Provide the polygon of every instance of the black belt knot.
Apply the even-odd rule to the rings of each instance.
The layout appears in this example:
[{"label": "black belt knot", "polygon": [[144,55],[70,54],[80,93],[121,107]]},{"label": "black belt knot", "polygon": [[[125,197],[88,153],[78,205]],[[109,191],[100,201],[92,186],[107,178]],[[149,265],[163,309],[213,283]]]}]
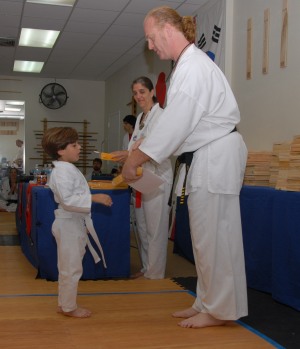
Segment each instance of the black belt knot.
[{"label": "black belt knot", "polygon": [[192,152],[187,152],[183,153],[177,157],[176,163],[178,161],[180,166],[180,164],[185,164],[189,166],[190,166],[193,158],[194,151]]}]

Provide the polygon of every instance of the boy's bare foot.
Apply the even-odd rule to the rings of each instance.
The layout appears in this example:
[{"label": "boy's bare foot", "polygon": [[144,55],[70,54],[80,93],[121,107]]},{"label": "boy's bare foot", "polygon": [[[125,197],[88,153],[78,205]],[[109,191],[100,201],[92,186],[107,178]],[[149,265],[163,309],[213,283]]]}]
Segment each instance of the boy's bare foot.
[{"label": "boy's bare foot", "polygon": [[207,313],[198,313],[198,314],[184,320],[177,324],[180,326],[186,328],[201,328],[215,326],[222,326],[231,321],[224,320],[220,320],[215,318],[209,314]]},{"label": "boy's bare foot", "polygon": [[83,308],[77,308],[74,310],[70,312],[64,312],[61,307],[58,307],[57,312],[62,314],[66,316],[80,318],[87,318],[91,316],[92,312],[90,310]]},{"label": "boy's bare foot", "polygon": [[135,272],[137,273],[131,275],[130,278],[132,279],[136,279],[144,276],[144,273],[140,271],[139,272]]},{"label": "boy's bare foot", "polygon": [[198,314],[199,312],[194,309],[191,307],[184,310],[180,311],[178,311],[172,314],[173,317],[184,318],[189,318]]}]

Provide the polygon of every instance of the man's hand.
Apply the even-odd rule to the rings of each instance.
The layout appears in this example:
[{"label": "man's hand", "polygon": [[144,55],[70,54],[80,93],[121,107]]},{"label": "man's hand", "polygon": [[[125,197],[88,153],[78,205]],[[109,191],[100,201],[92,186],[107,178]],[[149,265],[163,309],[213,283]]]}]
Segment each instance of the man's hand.
[{"label": "man's hand", "polygon": [[125,182],[128,183],[133,182],[137,180],[142,177],[137,175],[137,168],[150,159],[150,157],[137,148],[136,150],[132,152],[125,162],[122,169],[122,175]]}]

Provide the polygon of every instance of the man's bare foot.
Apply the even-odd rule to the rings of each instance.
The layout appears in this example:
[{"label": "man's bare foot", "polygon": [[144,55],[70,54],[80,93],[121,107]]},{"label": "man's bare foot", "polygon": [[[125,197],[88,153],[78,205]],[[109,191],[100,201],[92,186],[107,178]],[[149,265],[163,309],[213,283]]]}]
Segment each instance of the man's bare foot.
[{"label": "man's bare foot", "polygon": [[194,309],[191,306],[190,308],[180,311],[178,311],[172,314],[173,317],[182,318],[189,318],[198,314],[199,312]]},{"label": "man's bare foot", "polygon": [[215,318],[209,314],[207,313],[198,313],[198,314],[184,320],[177,324],[180,326],[186,328],[201,328],[215,326],[222,326],[231,321],[224,320],[220,320]]},{"label": "man's bare foot", "polygon": [[[67,312],[63,311],[61,307],[59,307],[58,307],[58,311],[57,312],[61,313],[66,316],[80,318],[87,318],[91,316],[92,312],[90,310],[83,308],[77,308],[74,310],[70,312]],[[60,308],[60,312],[59,309],[59,308]]]},{"label": "man's bare foot", "polygon": [[140,271],[139,272],[135,272],[137,273],[131,275],[130,278],[132,279],[136,279],[144,276],[144,273]]},{"label": "man's bare foot", "polygon": [[58,306],[57,309],[57,313],[62,313],[63,311],[61,306]]}]

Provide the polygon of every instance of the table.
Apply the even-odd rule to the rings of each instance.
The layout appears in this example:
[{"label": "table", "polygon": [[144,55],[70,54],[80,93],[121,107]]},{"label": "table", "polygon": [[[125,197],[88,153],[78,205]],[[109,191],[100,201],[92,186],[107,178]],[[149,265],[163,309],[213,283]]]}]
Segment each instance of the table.
[{"label": "table", "polygon": [[[246,273],[248,287],[261,291],[271,293],[274,299],[300,311],[300,196],[299,192],[282,191],[267,187],[243,186],[240,197],[241,214],[244,246]],[[174,246],[174,252],[183,256],[192,262],[194,261],[188,222],[187,206],[181,207],[177,203]]]},{"label": "table", "polygon": [[[128,189],[108,190],[92,189],[90,193],[105,193],[111,196],[113,201],[113,207],[108,207],[93,203],[91,212],[94,226],[102,246],[105,256],[107,265],[107,269],[104,268],[102,262],[95,264],[92,256],[88,248],[83,260],[83,272],[82,279],[93,279],[112,278],[129,277],[130,273],[130,194]],[[30,262],[38,271],[38,277],[56,281],[58,276],[56,243],[51,231],[51,227],[54,220],[54,211],[57,206],[54,200],[52,190],[43,186],[33,186],[31,189],[31,227],[30,232],[26,232],[26,227],[30,226],[30,222],[26,216],[26,207],[29,198],[27,194],[28,187],[28,183],[23,183],[20,189],[21,195],[16,213],[16,222],[21,244],[22,251]]]}]

